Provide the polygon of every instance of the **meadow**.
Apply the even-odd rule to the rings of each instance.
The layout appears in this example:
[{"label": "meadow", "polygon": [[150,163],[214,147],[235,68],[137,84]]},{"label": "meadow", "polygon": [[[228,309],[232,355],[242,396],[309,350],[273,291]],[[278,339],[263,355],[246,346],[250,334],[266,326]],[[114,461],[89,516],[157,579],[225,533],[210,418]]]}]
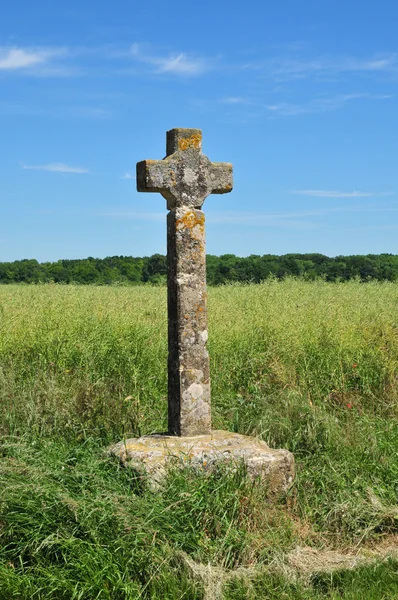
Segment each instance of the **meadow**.
[{"label": "meadow", "polygon": [[398,599],[398,283],[333,283],[270,279],[259,285],[229,285],[209,288],[209,350],[211,359],[213,427],[258,436],[271,446],[288,448],[296,456],[297,478],[287,497],[270,505],[260,484],[248,482],[243,469],[234,474],[224,470],[199,475],[187,470],[170,472],[162,488],[155,492],[106,455],[105,450],[113,441],[166,430],[167,382],[167,334],[166,289],[160,286],[110,287],[55,285],[0,285],[0,599],[160,600],[349,599]]}]

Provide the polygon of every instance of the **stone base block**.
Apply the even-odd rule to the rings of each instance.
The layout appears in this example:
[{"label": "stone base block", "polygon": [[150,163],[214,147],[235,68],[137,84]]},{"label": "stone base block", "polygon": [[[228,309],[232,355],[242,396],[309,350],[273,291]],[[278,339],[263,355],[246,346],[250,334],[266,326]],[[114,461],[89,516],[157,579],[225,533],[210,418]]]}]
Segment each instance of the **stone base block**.
[{"label": "stone base block", "polygon": [[294,479],[294,457],[288,450],[274,450],[269,448],[266,443],[255,438],[225,431],[214,431],[210,434],[191,437],[181,437],[165,435],[154,435],[126,440],[115,445],[110,450],[110,454],[119,458],[123,465],[148,476],[150,484],[156,487],[164,476],[168,466],[190,466],[196,469],[209,470],[217,464],[222,463],[235,468],[243,462],[250,478],[263,480],[268,494],[272,496],[285,494]]}]

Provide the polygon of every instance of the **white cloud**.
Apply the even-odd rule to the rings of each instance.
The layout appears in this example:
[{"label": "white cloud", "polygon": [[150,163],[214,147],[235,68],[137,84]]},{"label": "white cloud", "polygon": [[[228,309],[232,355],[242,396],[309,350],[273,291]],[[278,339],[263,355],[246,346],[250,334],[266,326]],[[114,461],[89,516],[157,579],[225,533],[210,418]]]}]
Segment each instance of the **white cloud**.
[{"label": "white cloud", "polygon": [[154,68],[154,72],[160,74],[164,73],[185,76],[199,75],[208,69],[208,65],[204,60],[197,58],[189,58],[186,53],[170,54],[168,56],[164,57],[153,55],[146,51],[144,45],[136,43],[130,47],[130,56],[138,61],[152,65]]},{"label": "white cloud", "polygon": [[161,55],[148,51],[148,45],[140,44],[133,44],[129,49],[121,50],[98,47],[77,47],[68,49],[60,47],[12,47],[0,46],[0,71],[6,71],[13,72],[18,71],[44,77],[61,76],[73,76],[85,72],[72,65],[60,64],[57,58],[68,58],[74,61],[78,58],[100,57],[118,61],[128,58],[151,66],[153,73],[186,76],[199,75],[208,69],[209,65],[202,59],[189,56],[184,52]]},{"label": "white cloud", "polygon": [[60,58],[69,56],[69,52],[64,48],[55,48],[51,47],[45,48],[0,47],[0,71],[14,72],[18,71],[27,72],[34,75],[47,76],[67,76],[73,74],[72,70],[58,65],[52,65],[51,61],[56,58]]},{"label": "white cloud", "polygon": [[129,180],[135,180],[136,178],[136,176],[128,172],[127,172],[123,175],[122,179]]},{"label": "white cloud", "polygon": [[44,63],[48,60],[48,52],[37,50],[31,50],[19,48],[0,48],[0,70],[14,70],[27,68]]},{"label": "white cloud", "polygon": [[340,198],[352,198],[365,197],[384,196],[393,195],[393,192],[382,192],[378,193],[372,192],[352,191],[348,192],[339,191],[321,190],[291,190],[290,192],[291,194],[308,196],[313,197]]},{"label": "white cloud", "polygon": [[69,173],[80,174],[87,174],[90,172],[87,168],[71,166],[63,163],[52,163],[54,164],[40,165],[35,165],[37,166],[21,164],[21,168],[28,170],[40,170],[59,173],[66,173],[71,174]]}]

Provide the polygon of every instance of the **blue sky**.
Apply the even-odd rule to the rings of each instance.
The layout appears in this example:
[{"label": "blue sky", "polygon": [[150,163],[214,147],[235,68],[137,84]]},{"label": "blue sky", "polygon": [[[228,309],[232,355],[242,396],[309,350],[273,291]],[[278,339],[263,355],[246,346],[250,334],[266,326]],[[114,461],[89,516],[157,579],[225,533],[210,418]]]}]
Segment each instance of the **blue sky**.
[{"label": "blue sky", "polygon": [[166,252],[166,201],[158,194],[138,194],[135,190],[135,162],[144,159],[161,159],[165,153],[165,131],[174,127],[202,128],[204,137],[203,150],[211,160],[233,162],[235,185],[232,194],[209,197],[204,204],[207,220],[207,251],[213,254],[234,253],[239,255],[299,252],[320,252],[328,255],[397,252],[398,214],[398,3],[393,0],[281,0],[271,3],[260,0],[230,1],[173,2],[121,0],[70,0],[66,3],[49,0],[16,0],[3,6],[0,27],[0,261],[35,257],[41,261],[92,256],[127,255],[140,256]]}]

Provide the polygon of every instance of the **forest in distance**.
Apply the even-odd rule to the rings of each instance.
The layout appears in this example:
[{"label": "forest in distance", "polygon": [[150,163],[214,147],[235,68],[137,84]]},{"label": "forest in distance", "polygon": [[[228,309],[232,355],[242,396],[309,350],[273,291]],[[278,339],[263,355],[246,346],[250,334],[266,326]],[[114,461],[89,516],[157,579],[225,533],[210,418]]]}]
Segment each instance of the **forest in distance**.
[{"label": "forest in distance", "polygon": [[[231,282],[252,283],[259,283],[271,277],[282,279],[292,276],[310,280],[323,279],[329,282],[344,281],[359,279],[363,281],[398,281],[398,255],[390,254],[378,254],[339,256],[331,258],[317,253],[310,254],[262,255],[251,255],[247,257],[239,257],[233,254],[226,254],[219,256],[207,255],[207,282],[211,285],[220,285]],[[104,258],[69,259],[40,263],[34,259],[27,259],[11,262],[0,262],[0,284],[23,283],[37,284],[42,283],[111,285],[116,284],[138,285],[147,283],[152,284],[165,284],[167,274],[167,260],[164,255],[156,254],[148,257],[115,256]]]}]

